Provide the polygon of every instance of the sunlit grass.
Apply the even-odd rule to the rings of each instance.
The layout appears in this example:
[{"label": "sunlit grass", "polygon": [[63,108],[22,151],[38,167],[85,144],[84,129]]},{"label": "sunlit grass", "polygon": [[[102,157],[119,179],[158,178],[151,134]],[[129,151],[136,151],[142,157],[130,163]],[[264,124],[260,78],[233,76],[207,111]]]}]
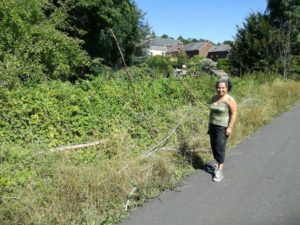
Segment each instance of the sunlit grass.
[{"label": "sunlit grass", "polygon": [[[12,147],[8,144],[2,146],[0,157],[2,163],[0,169],[6,169],[7,174],[16,175],[21,170],[26,177],[26,172],[22,168],[30,168],[28,175],[24,181],[18,179],[19,183],[8,185],[5,189],[1,187],[0,218],[1,224],[113,224],[122,219],[132,209],[144,203],[157,195],[166,188],[174,188],[186,176],[211,159],[211,155],[207,131],[208,109],[206,103],[200,98],[202,90],[195,89],[185,90],[189,103],[167,113],[167,120],[162,122],[168,126],[154,130],[159,133],[156,138],[145,140],[151,145],[141,145],[145,148],[141,150],[141,146],[130,133],[130,129],[120,128],[115,132],[100,145],[90,148],[60,152],[47,152],[43,146],[26,147],[20,155],[21,148]],[[238,119],[233,135],[230,139],[230,147],[235,145],[262,126],[270,122],[272,118],[288,110],[294,103],[300,99],[300,87],[299,82],[289,80],[285,81],[280,79],[266,82],[258,82],[251,78],[234,78],[234,88],[232,94],[238,102]],[[160,118],[147,114],[148,123],[157,124]],[[185,86],[192,88],[191,80],[181,80]],[[205,94],[209,96],[213,94],[213,89],[209,89]],[[4,158],[8,156],[7,150],[10,155],[9,162]],[[151,107],[155,107],[155,101]]]}]

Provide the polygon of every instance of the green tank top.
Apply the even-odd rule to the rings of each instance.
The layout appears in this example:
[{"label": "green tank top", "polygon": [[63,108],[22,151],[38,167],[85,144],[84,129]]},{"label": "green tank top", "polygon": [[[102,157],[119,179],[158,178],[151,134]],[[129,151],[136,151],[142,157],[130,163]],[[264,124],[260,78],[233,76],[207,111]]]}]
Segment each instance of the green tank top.
[{"label": "green tank top", "polygon": [[220,126],[227,127],[228,126],[229,118],[229,106],[227,102],[225,100],[224,102],[217,104],[212,103],[209,107],[210,109],[209,123],[212,124]]}]

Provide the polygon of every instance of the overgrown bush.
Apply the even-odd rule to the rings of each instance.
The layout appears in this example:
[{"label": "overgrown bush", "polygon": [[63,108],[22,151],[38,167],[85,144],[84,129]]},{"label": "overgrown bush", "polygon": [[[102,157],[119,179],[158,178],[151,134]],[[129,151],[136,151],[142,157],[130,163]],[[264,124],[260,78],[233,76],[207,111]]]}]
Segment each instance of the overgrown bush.
[{"label": "overgrown bush", "polygon": [[24,83],[29,83],[34,84],[51,79],[65,80],[73,80],[84,77],[85,73],[88,72],[92,62],[88,55],[81,47],[83,43],[79,40],[68,36],[59,30],[65,23],[65,15],[60,8],[55,10],[49,15],[46,14],[49,5],[47,0],[35,0],[27,1],[19,0],[15,1],[9,0],[7,1],[2,1],[0,5],[0,13],[1,17],[0,26],[0,77],[2,86],[11,88]]},{"label": "overgrown bush", "polygon": [[161,56],[157,55],[159,56],[154,56],[147,59],[145,63],[153,70],[156,72],[154,73],[162,74],[166,77],[169,77],[173,75],[173,63],[171,62],[171,58],[167,56]]},{"label": "overgrown bush", "polygon": [[231,69],[230,60],[227,58],[223,58],[225,59],[219,59],[217,63],[217,68],[223,70],[228,73],[230,73]]},{"label": "overgrown bush", "polygon": [[201,56],[195,56],[191,58],[187,64],[187,67],[190,74],[194,75],[198,75],[202,73],[207,71],[207,70],[216,68],[217,64],[217,63],[212,60],[208,58],[205,58]]}]

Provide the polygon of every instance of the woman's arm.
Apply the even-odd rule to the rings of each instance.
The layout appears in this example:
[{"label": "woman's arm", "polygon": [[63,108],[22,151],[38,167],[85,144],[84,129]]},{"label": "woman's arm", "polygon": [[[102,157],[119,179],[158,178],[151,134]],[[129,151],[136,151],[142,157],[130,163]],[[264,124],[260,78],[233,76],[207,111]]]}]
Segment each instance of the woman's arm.
[{"label": "woman's arm", "polygon": [[232,132],[232,130],[236,121],[237,115],[237,104],[234,98],[230,96],[229,100],[228,98],[228,103],[230,110],[230,115],[229,122],[228,126],[226,130],[226,135],[228,135],[229,136]]}]

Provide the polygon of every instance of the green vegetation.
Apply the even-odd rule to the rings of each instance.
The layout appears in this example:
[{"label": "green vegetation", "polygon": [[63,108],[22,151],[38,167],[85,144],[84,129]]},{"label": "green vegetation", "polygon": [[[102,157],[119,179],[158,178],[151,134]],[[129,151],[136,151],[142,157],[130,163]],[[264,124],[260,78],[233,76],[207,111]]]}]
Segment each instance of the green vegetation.
[{"label": "green vegetation", "polygon": [[[172,188],[185,176],[211,158],[207,134],[206,136],[208,111],[206,102],[214,92],[215,77],[206,76],[188,77],[179,79],[167,78],[136,77],[134,87],[138,97],[135,103],[131,84],[124,78],[125,74],[120,71],[112,74],[116,79],[96,78],[90,81],[84,81],[73,84],[53,81],[29,88],[25,87],[12,90],[1,88],[1,118],[0,185],[1,189],[0,218],[3,224],[111,224],[119,220],[126,214],[125,207],[129,209],[145,202],[166,188]],[[233,94],[239,103],[239,119],[233,136],[230,141],[231,147],[277,115],[288,109],[294,102],[300,99],[299,81],[284,81],[269,74],[258,74],[257,77],[233,78],[234,86]],[[100,141],[96,146],[86,148],[62,150],[55,147],[61,146],[95,142]],[[131,67],[131,74],[143,72]]]},{"label": "green vegetation", "polygon": [[[232,59],[219,60],[218,64],[200,57],[189,59],[183,53],[176,58],[158,56],[144,60],[143,42],[139,39],[151,32],[148,24],[144,24],[142,13],[132,1],[92,0],[0,0],[0,218],[1,224],[113,224],[122,219],[133,208],[145,202],[167,188],[173,188],[181,179],[212,158],[207,135],[208,100],[214,93],[215,78],[205,73],[208,68],[220,68],[240,75],[232,78],[234,85],[233,93],[239,105],[239,117],[233,136],[229,139],[231,147],[300,100],[299,69],[299,28],[296,24],[298,1],[291,1],[286,5],[279,1],[268,1],[268,15],[254,14],[247,19],[245,27],[240,29],[233,47]],[[129,68],[112,70],[122,63],[120,52],[111,32],[113,31]],[[183,77],[174,77],[174,67],[180,67],[183,63],[187,65],[187,74]],[[271,43],[280,50],[278,55],[266,51]],[[274,72],[282,72],[283,77]]]},{"label": "green vegetation", "polygon": [[242,75],[250,72],[259,71],[274,71],[283,74],[286,79],[289,76],[291,72],[299,74],[293,68],[296,63],[298,68],[300,67],[300,63],[296,61],[300,54],[300,26],[299,22],[300,10],[300,2],[297,0],[292,0],[288,1],[284,0],[268,0],[268,4],[265,13],[253,13],[247,18],[242,27],[239,26],[230,56],[231,66],[231,72],[237,75]]},{"label": "green vegetation", "polygon": [[115,33],[124,55],[126,62],[130,65],[133,61],[134,56],[139,49],[138,43],[141,36],[145,35],[142,14],[135,4],[129,1],[93,0],[95,1],[75,0],[68,1],[64,0],[59,1],[49,0],[0,0],[0,70],[1,86],[12,88],[26,84],[30,86],[37,83],[41,83],[49,80],[74,81],[80,79],[86,79],[96,74],[101,66],[101,62],[106,65],[114,66],[121,63],[121,57],[112,35],[111,30]]}]

